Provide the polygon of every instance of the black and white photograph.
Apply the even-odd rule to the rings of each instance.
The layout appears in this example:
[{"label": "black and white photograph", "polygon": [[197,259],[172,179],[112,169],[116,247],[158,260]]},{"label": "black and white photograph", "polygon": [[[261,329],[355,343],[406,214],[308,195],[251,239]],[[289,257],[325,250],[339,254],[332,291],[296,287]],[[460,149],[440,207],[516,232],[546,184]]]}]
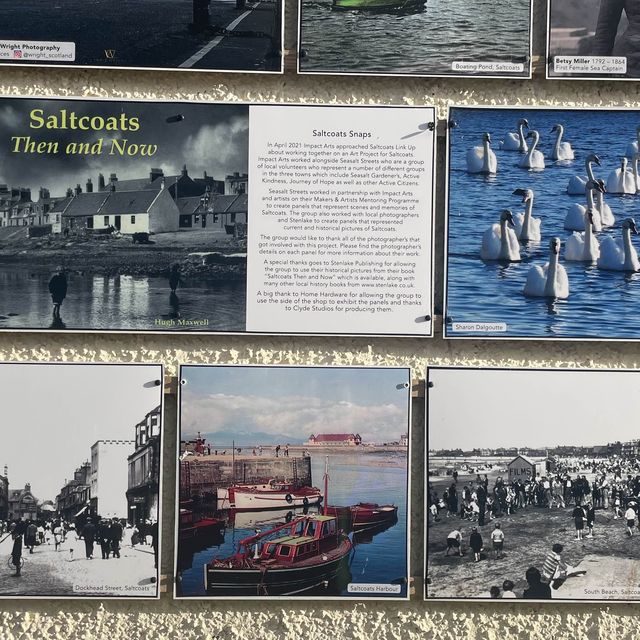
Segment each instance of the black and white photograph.
[{"label": "black and white photograph", "polygon": [[282,73],[283,0],[122,0],[116,4],[103,0],[88,2],[77,0],[43,3],[38,0],[1,0],[3,21],[0,27],[0,65],[81,67],[213,71],[256,73]]},{"label": "black and white photograph", "polygon": [[429,76],[531,78],[531,42],[532,0],[508,0],[498,3],[485,0],[474,2],[435,0],[299,0],[299,73]]},{"label": "black and white photograph", "polygon": [[632,0],[548,0],[548,22],[547,45],[548,49],[547,78],[602,79],[621,79],[631,80],[640,78],[640,8]]},{"label": "black and white photograph", "polygon": [[245,325],[246,257],[249,106],[243,105],[48,100],[3,98],[0,102],[0,311],[0,330],[189,331],[244,331]]},{"label": "black and white photograph", "polygon": [[176,597],[181,598],[253,598],[408,599],[409,515],[410,369],[393,367],[185,366],[180,371],[179,443],[176,540]]},{"label": "black and white photograph", "polygon": [[446,248],[445,336],[452,338],[478,337],[565,340],[637,340],[640,336],[634,317],[640,312],[640,264],[637,220],[640,224],[640,180],[638,176],[640,112],[636,110],[508,108],[455,108],[450,109],[451,128],[448,139],[448,210]]},{"label": "black and white photograph", "polygon": [[159,577],[163,370],[161,365],[41,363],[1,363],[0,368],[0,411],[2,418],[0,449],[4,457],[0,471],[0,598],[159,598]]},{"label": "black and white photograph", "polygon": [[638,575],[640,568],[640,440],[635,418],[640,400],[640,371],[592,369],[513,369],[434,367],[427,372],[427,392],[426,593],[426,599],[610,601],[639,601]]}]

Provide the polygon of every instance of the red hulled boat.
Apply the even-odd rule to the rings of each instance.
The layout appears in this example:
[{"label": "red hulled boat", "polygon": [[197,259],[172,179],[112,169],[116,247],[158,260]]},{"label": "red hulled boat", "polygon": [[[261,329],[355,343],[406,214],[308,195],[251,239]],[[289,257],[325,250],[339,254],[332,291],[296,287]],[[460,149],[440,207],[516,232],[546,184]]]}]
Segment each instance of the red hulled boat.
[{"label": "red hulled boat", "polygon": [[327,506],[324,512],[329,515],[333,515],[337,517],[342,525],[346,526],[355,531],[366,528],[375,527],[396,522],[398,507],[394,505],[380,505],[376,503],[357,503],[359,504],[348,506]]}]

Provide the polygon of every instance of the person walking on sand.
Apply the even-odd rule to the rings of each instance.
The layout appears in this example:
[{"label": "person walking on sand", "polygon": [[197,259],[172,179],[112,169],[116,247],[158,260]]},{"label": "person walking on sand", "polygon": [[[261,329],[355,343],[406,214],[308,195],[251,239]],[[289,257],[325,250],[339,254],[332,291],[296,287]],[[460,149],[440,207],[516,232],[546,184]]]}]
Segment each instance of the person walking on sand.
[{"label": "person walking on sand", "polygon": [[632,506],[629,506],[625,512],[624,516],[626,523],[627,534],[629,537],[633,536],[633,530],[635,526],[636,513]]},{"label": "person walking on sand", "polygon": [[456,551],[461,558],[463,556],[462,549],[462,530],[455,529],[451,531],[447,537],[447,548],[444,556],[449,556],[450,550]]},{"label": "person walking on sand", "polygon": [[575,539],[579,541],[583,539],[585,513],[582,507],[578,503],[572,513],[572,518],[574,519],[574,523],[576,532],[576,537]]},{"label": "person walking on sand", "polygon": [[279,457],[279,453],[281,448],[280,445],[277,445],[275,448],[275,457]]},{"label": "person walking on sand", "polygon": [[480,554],[483,548],[483,540],[481,535],[478,531],[477,527],[473,526],[472,531],[470,536],[469,545],[473,551],[474,555],[474,561],[479,563],[480,559]]},{"label": "person walking on sand", "polygon": [[491,533],[491,538],[495,559],[500,559],[502,555],[504,544],[505,535],[501,528],[499,523],[496,523],[494,529]]},{"label": "person walking on sand", "polygon": [[595,510],[594,506],[592,502],[588,502],[586,508],[586,521],[588,532],[585,538],[593,538],[593,532],[595,521]]},{"label": "person walking on sand", "polygon": [[53,303],[53,316],[56,320],[60,318],[60,308],[67,294],[68,284],[66,273],[64,269],[60,266],[59,266],[49,282],[48,287]]}]

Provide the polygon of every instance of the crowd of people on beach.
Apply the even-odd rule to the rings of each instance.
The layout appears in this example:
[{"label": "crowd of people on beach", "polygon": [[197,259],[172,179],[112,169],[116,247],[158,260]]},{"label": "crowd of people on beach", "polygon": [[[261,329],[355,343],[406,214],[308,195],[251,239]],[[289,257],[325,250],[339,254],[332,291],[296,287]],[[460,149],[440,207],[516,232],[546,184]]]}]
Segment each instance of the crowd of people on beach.
[{"label": "crowd of people on beach", "polygon": [[[510,516],[522,509],[570,509],[575,529],[575,540],[593,539],[597,510],[605,510],[611,513],[611,520],[621,520],[625,527],[625,534],[629,537],[640,531],[640,460],[615,458],[605,459],[556,461],[555,468],[546,475],[514,479],[511,483],[498,476],[491,487],[487,475],[476,474],[475,482],[468,482],[459,488],[457,473],[453,471],[451,484],[444,489],[441,495],[429,484],[427,496],[428,515],[430,524],[453,518],[453,525],[446,538],[445,556],[453,555],[464,556],[463,545],[466,541],[473,555],[472,562],[481,562],[485,541],[480,529],[495,519],[489,538],[493,559],[501,559],[505,543],[505,534],[499,519]],[[531,565],[524,574],[528,586],[521,597],[535,599],[547,599],[569,578],[586,573],[562,560],[563,545],[556,541],[551,547],[540,568]],[[492,586],[487,596],[493,598],[513,598],[513,581],[505,580],[502,586]],[[461,525],[464,520],[472,525],[468,540]]]}]

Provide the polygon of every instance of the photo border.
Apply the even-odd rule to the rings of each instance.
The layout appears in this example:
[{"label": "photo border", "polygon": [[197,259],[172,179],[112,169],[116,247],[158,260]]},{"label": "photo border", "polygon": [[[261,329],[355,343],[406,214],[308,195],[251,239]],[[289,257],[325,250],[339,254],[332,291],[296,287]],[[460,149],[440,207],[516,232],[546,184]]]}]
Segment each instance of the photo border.
[{"label": "photo border", "polygon": [[549,337],[545,336],[532,336],[510,335],[508,331],[501,335],[494,333],[478,333],[474,335],[465,335],[451,334],[447,332],[448,304],[449,257],[450,193],[451,189],[450,180],[451,136],[448,124],[451,120],[453,110],[457,110],[536,111],[554,111],[558,112],[579,111],[602,112],[637,112],[640,118],[640,107],[600,107],[578,106],[574,107],[535,105],[489,105],[485,104],[467,105],[452,104],[447,106],[447,123],[445,152],[446,158],[446,165],[444,211],[444,245],[443,258],[444,262],[443,277],[443,308],[442,337],[446,340],[506,341],[516,341],[520,342],[535,341],[544,343],[567,342],[574,342],[631,343],[640,342],[640,329],[637,338],[628,337],[560,336]]},{"label": "photo border", "polygon": [[[65,69],[90,70],[143,71],[156,71],[208,73],[220,73],[262,75],[283,75],[285,71],[285,18],[286,0],[277,0],[281,6],[280,35],[280,71],[266,71],[247,69],[238,70],[211,68],[204,69],[184,68],[175,66],[167,67],[147,67],[104,65],[70,64],[49,64],[41,62],[31,64],[6,62],[0,61],[0,68],[5,67],[34,68],[51,70],[56,68]],[[208,45],[218,35],[208,40]],[[233,37],[233,35],[226,35],[223,37]],[[200,46],[198,52],[204,47]]]},{"label": "photo border", "polygon": [[547,13],[546,20],[545,75],[545,80],[562,81],[613,81],[617,82],[622,81],[627,81],[640,82],[640,76],[636,77],[622,77],[617,75],[599,76],[586,74],[582,75],[566,76],[550,75],[550,68],[553,63],[553,57],[551,51],[550,41],[551,31],[551,17],[552,3],[559,0],[546,0],[546,5]]},{"label": "photo border", "polygon": [[525,71],[528,71],[527,75],[500,74],[490,75],[462,74],[454,74],[389,73],[362,71],[303,71],[300,64],[301,58],[300,54],[302,43],[302,4],[304,0],[298,0],[297,29],[296,74],[306,76],[339,76],[380,77],[394,77],[407,79],[412,78],[459,78],[482,79],[502,79],[526,81],[533,78],[533,38],[534,16],[534,0],[529,0],[529,36],[528,40],[529,48],[528,59],[525,63]]},{"label": "photo border", "polygon": [[[347,333],[297,332],[220,331],[191,330],[141,329],[117,329],[113,328],[69,329],[34,328],[14,327],[0,327],[0,335],[5,333],[74,334],[115,334],[205,336],[309,336],[347,338],[374,338],[378,337],[407,338],[433,338],[435,334],[435,244],[436,230],[437,154],[438,145],[437,126],[438,121],[436,107],[431,105],[387,104],[372,104],[324,103],[278,102],[222,101],[207,101],[155,99],[120,99],[116,98],[48,96],[40,94],[30,96],[0,96],[0,108],[6,99],[29,100],[42,100],[50,102],[95,102],[125,104],[123,103],[200,105],[212,107],[219,106],[246,106],[249,114],[249,107],[256,106],[344,108],[359,108],[376,109],[385,108],[415,110],[430,110],[434,124],[430,154],[432,163],[431,182],[431,214],[424,216],[430,231],[430,269],[427,280],[429,295],[428,303],[429,329],[427,333]],[[250,259],[247,251],[247,266]],[[248,166],[249,177],[251,170]]]},{"label": "photo border", "polygon": [[94,362],[72,361],[1,361],[0,366],[9,365],[19,365],[28,366],[33,365],[48,366],[75,366],[79,368],[85,366],[95,366],[118,367],[125,366],[148,367],[160,367],[160,373],[159,384],[161,400],[160,404],[161,416],[161,424],[159,446],[160,452],[158,486],[158,566],[156,570],[156,596],[136,595],[132,594],[127,596],[98,594],[92,595],[39,595],[19,594],[5,595],[0,593],[0,601],[13,600],[54,600],[58,601],[67,600],[81,600],[85,601],[106,600],[133,601],[131,600],[157,601],[161,599],[162,562],[163,558],[162,549],[163,538],[162,534],[163,516],[162,512],[163,492],[165,431],[166,426],[165,415],[165,399],[164,386],[165,364],[156,362]]},{"label": "photo border", "polygon": [[[483,597],[440,597],[428,596],[428,521],[429,517],[427,505],[428,501],[429,471],[429,412],[430,406],[429,393],[430,385],[433,381],[430,375],[432,371],[443,370],[450,370],[474,371],[480,374],[483,371],[505,371],[514,372],[518,371],[533,372],[624,373],[634,373],[638,374],[640,390],[640,369],[622,368],[618,369],[610,368],[584,367],[523,367],[489,366],[426,365],[425,392],[425,455],[423,519],[424,535],[424,554],[423,565],[424,578],[423,601],[432,603],[445,602],[464,602],[486,604],[490,605],[503,600]],[[555,603],[569,604],[573,603],[608,604],[640,604],[640,594],[637,600],[572,598],[530,599],[504,599],[504,606],[516,603],[520,605],[539,604],[554,606]]]},{"label": "photo border", "polygon": [[[174,546],[174,569],[172,598],[176,601],[280,601],[309,601],[374,602],[407,602],[411,599],[412,577],[410,569],[411,559],[411,513],[412,501],[411,490],[412,418],[412,369],[408,366],[327,365],[266,364],[216,364],[188,363],[180,362],[178,369],[177,425],[176,434],[177,445],[176,452],[175,515]],[[277,596],[243,596],[221,595],[186,596],[177,594],[178,572],[180,480],[180,450],[182,427],[182,400],[183,370],[187,368],[235,368],[290,369],[390,370],[405,372],[407,376],[407,432],[408,436],[406,486],[406,597],[386,597],[376,596],[366,597],[362,595],[346,596],[328,596],[324,595],[312,596],[289,595]]]}]

